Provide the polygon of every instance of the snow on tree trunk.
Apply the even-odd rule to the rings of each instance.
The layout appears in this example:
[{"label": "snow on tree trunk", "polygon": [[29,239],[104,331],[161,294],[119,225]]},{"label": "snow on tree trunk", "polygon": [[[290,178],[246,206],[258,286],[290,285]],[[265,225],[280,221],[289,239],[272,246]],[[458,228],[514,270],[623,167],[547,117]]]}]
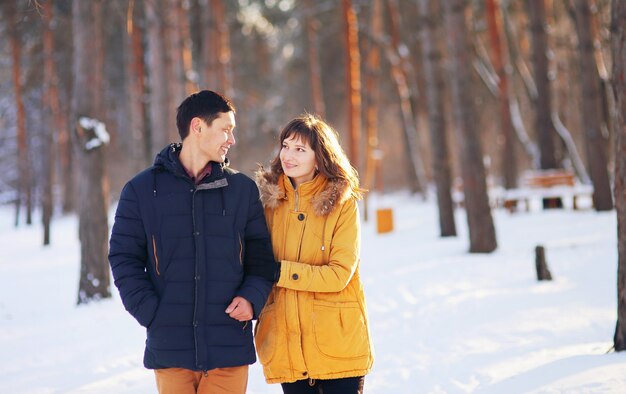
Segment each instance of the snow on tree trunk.
[{"label": "snow on tree trunk", "polygon": [[452,0],[444,2],[445,22],[450,59],[450,81],[452,93],[452,101],[461,159],[461,169],[467,218],[470,238],[470,253],[486,253],[494,251],[497,246],[495,230],[488,200],[485,172],[480,137],[478,132],[472,93],[473,81],[471,70],[467,65],[471,63],[466,22],[464,14],[465,6],[465,0]]},{"label": "snow on tree trunk", "polygon": [[591,182],[577,149],[572,135],[562,122],[557,111],[553,111],[552,118],[553,124],[555,128],[566,148],[573,167],[579,178],[583,183],[588,184]]},{"label": "snow on tree trunk", "polygon": [[[512,63],[519,72],[531,102],[537,99],[537,91],[534,82],[522,57],[520,56],[518,47],[517,36],[506,6],[501,7],[503,24],[509,57]],[[537,143],[531,139],[524,124],[520,106],[515,89],[511,88],[507,90],[512,124],[517,138],[522,145],[531,162],[532,167],[537,170],[540,166],[540,152]]]},{"label": "snow on tree trunk", "polygon": [[626,26],[624,22],[626,18],[626,2],[619,0],[612,0],[611,38],[611,49],[613,61],[612,84],[615,106],[613,126],[616,137],[615,180],[614,194],[618,225],[617,232],[618,244],[617,309],[618,314],[614,339],[614,346],[616,351],[626,350]]},{"label": "snow on tree trunk", "polygon": [[579,0],[575,3],[576,17],[576,26],[578,34],[578,40],[580,67],[580,76],[582,85],[581,112],[586,144],[587,159],[590,177],[594,186],[593,199],[594,206],[597,211],[613,210],[613,204],[607,166],[607,142],[602,134],[601,127],[603,120],[601,114],[601,98],[599,89],[600,85],[594,55],[594,48],[591,30],[591,10],[586,0]]},{"label": "snow on tree trunk", "polygon": [[95,35],[103,33],[94,29],[94,3],[90,1],[74,0],[72,9],[74,53],[73,58],[73,71],[75,79],[73,90],[72,115],[75,120],[74,125],[73,143],[77,154],[77,167],[79,171],[78,199],[79,209],[79,237],[81,245],[81,264],[78,297],[78,304],[110,297],[110,278],[107,258],[108,250],[108,220],[107,213],[108,179],[106,175],[106,152],[105,147],[110,140],[103,123],[93,119],[100,109],[96,108],[95,95],[104,93],[103,87],[96,86],[95,82],[102,79],[93,74],[101,67],[94,67],[93,61],[98,59],[96,53],[99,49],[93,45]]},{"label": "snow on tree trunk", "polygon": [[451,171],[447,138],[444,97],[445,88],[441,65],[442,57],[439,47],[440,39],[440,24],[441,16],[439,7],[428,0],[419,0],[418,5],[420,21],[419,27],[422,55],[424,78],[426,85],[426,95],[432,152],[432,165],[437,197],[440,231],[442,237],[457,235],[454,217],[454,206],[451,192],[452,188]]},{"label": "snow on tree trunk", "polygon": [[519,103],[515,94],[512,90],[509,93],[510,110],[512,117],[512,123],[517,136],[527,154],[530,159],[533,168],[538,169],[540,165],[540,155],[539,148],[536,143],[532,141],[524,125]]}]

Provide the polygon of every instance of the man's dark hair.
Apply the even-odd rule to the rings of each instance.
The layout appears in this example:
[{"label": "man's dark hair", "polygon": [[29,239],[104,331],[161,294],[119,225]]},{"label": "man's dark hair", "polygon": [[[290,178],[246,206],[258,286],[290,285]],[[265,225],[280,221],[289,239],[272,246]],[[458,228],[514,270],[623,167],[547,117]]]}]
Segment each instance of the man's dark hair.
[{"label": "man's dark hair", "polygon": [[202,90],[189,96],[181,103],[177,109],[176,122],[181,140],[185,139],[189,132],[189,128],[191,121],[194,117],[198,117],[205,121],[210,126],[213,120],[219,117],[220,113],[236,112],[234,106],[229,100],[218,93],[207,90]]}]

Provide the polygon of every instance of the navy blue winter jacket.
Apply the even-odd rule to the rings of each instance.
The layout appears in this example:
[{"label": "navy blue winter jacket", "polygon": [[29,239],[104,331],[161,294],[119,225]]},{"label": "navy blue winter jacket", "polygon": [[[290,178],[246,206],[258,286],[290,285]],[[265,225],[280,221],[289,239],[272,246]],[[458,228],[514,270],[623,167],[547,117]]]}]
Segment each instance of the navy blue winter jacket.
[{"label": "navy blue winter jacket", "polygon": [[263,211],[256,184],[248,177],[227,168],[224,164],[212,163],[212,172],[197,187],[179,162],[180,144],[172,144],[159,153],[152,167],[140,173],[127,183],[121,193],[110,241],[109,259],[115,281],[125,307],[147,331],[144,366],[151,369],[177,367],[200,371],[251,364],[256,361],[250,322],[243,323],[229,317],[225,310],[235,296],[241,296],[253,304],[255,318],[259,315],[272,286],[271,282],[259,277],[244,274],[244,265],[275,264]]}]

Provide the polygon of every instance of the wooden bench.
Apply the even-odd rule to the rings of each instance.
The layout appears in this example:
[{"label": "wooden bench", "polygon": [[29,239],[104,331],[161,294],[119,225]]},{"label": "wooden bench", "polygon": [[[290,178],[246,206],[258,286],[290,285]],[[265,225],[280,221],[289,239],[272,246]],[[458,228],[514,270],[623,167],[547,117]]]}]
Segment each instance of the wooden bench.
[{"label": "wooden bench", "polygon": [[550,170],[542,170],[528,171],[524,173],[521,179],[521,187],[516,189],[511,189],[503,191],[502,200],[502,205],[510,211],[513,211],[517,209],[518,202],[524,202],[526,211],[530,211],[530,206],[531,200],[538,200],[545,201],[544,205],[548,208],[556,208],[563,199],[570,199],[572,208],[575,210],[579,208],[577,199],[581,197],[590,197],[593,193],[593,186],[578,183],[573,172],[559,169],[554,169]]}]

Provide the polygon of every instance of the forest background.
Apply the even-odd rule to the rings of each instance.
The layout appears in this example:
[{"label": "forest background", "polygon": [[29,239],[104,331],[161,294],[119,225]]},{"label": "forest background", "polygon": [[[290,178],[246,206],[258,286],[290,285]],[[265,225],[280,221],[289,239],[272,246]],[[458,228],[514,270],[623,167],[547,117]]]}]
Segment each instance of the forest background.
[{"label": "forest background", "polygon": [[[0,204],[15,204],[15,226],[41,221],[44,246],[52,241],[49,222],[59,214],[78,213],[81,248],[81,276],[77,303],[111,297],[107,259],[108,211],[126,180],[150,164],[161,147],[178,140],[174,119],[176,106],[190,93],[205,88],[223,92],[237,106],[237,143],[230,156],[234,168],[249,174],[275,154],[277,133],[288,120],[303,112],[317,113],[334,125],[354,166],[359,170],[365,188],[380,193],[403,189],[437,200],[441,236],[456,236],[453,210],[462,205],[467,214],[471,252],[489,253],[498,248],[492,216],[491,190],[518,190],[528,170],[565,170],[575,174],[577,184],[593,186],[593,208],[600,211],[617,209],[618,228],[623,228],[626,163],[624,79],[626,2],[619,0],[454,0],[438,2],[423,0],[241,0],[235,1],[213,0],[1,0],[0,17],[0,161]],[[619,231],[619,250],[617,350],[626,348],[625,300],[626,231]]]}]

